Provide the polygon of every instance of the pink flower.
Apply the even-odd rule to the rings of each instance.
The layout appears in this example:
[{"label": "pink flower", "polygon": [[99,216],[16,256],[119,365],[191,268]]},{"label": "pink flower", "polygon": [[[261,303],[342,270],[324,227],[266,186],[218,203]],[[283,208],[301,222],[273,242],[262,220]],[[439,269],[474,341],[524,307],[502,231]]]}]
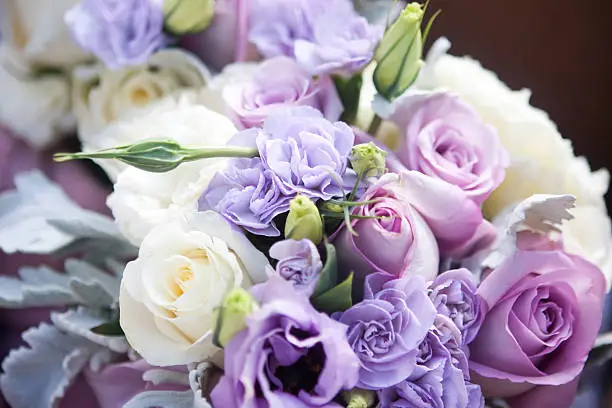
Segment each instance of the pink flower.
[{"label": "pink flower", "polygon": [[505,169],[509,164],[508,154],[499,141],[495,128],[482,122],[474,110],[456,96],[442,93],[431,95],[409,95],[403,98],[390,119],[398,125],[403,133],[403,138],[397,153],[402,162],[408,169],[418,171],[460,187],[477,204],[482,204],[495,188],[500,185],[505,176]]},{"label": "pink flower", "polygon": [[483,280],[477,292],[487,303],[489,310],[478,335],[470,346],[471,354],[470,369],[474,372],[474,381],[482,386],[485,395],[507,398],[513,408],[542,406],[569,407],[576,389],[577,381],[600,327],[606,286],[604,276],[598,268],[581,258],[558,250],[541,250],[542,246],[526,236],[530,241],[524,245],[519,242],[519,248],[537,248],[533,250],[520,249]]}]

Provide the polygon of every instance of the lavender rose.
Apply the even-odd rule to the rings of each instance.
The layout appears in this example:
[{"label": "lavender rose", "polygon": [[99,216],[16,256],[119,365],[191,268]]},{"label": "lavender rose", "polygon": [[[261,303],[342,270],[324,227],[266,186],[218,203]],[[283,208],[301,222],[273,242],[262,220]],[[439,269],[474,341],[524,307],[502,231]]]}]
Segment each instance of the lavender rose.
[{"label": "lavender rose", "polygon": [[382,34],[381,28],[368,25],[367,20],[356,13],[350,0],[252,0],[249,40],[256,45],[261,54],[267,58],[283,55],[292,57],[309,72],[315,76],[335,72],[354,72],[360,70],[372,59],[374,50]]},{"label": "lavender rose", "polygon": [[278,57],[267,61],[258,66],[253,78],[226,86],[223,91],[223,97],[230,111],[230,115],[238,127],[244,128],[259,127],[270,113],[280,108],[295,106],[310,106],[320,111],[327,120],[337,121],[343,111],[343,107],[335,87],[330,77],[322,76],[315,79],[296,63],[293,59],[286,57]]},{"label": "lavender rose", "polygon": [[[604,276],[598,268],[583,259],[561,251],[519,250],[483,280],[477,292],[487,303],[489,309],[479,333],[471,345],[470,367],[474,376],[483,387],[485,395],[509,398],[511,407],[555,406],[561,408],[570,406],[577,383],[577,377],[581,372],[588,354],[594,342],[601,323],[603,303],[606,288]],[[559,399],[559,395],[567,395],[568,398]]]},{"label": "lavender rose", "polygon": [[456,96],[442,93],[424,96],[418,95],[407,95],[398,102],[398,107],[390,119],[399,126],[403,133],[403,138],[397,153],[406,167],[440,179],[463,189],[474,202],[480,205],[503,180],[505,175],[505,169],[509,164],[509,156],[499,141],[495,128],[482,122],[474,110]]},{"label": "lavender rose", "polygon": [[441,314],[451,319],[462,334],[462,338],[461,345],[468,345],[475,337],[479,330],[485,315],[486,309],[486,305],[480,296],[475,293],[477,288],[475,283],[473,274],[468,270],[464,268],[445,272],[440,275],[430,284],[429,295],[439,314]]},{"label": "lavender rose", "polygon": [[333,317],[348,326],[348,340],[360,360],[361,368],[357,387],[374,390],[392,386],[409,377],[416,368],[418,348],[434,322],[436,311],[426,293],[425,281],[419,276],[402,279],[386,273],[370,274],[366,279],[365,299],[344,312]]},{"label": "lavender rose", "polygon": [[210,396],[214,406],[227,408],[250,407],[299,407],[314,406],[337,407],[332,401],[341,390],[352,388],[358,380],[359,361],[346,340],[346,327],[314,309],[307,298],[298,294],[290,283],[278,277],[272,277],[269,281],[252,289],[254,295],[260,304],[260,308],[246,320],[247,327],[233,338],[225,348],[225,374]]},{"label": "lavender rose", "polygon": [[111,69],[117,69],[127,65],[133,65],[144,64],[154,52],[165,45],[167,40],[163,33],[164,17],[162,0],[83,0],[66,13],[65,19],[76,40],[82,47],[96,55]]},{"label": "lavender rose", "polygon": [[390,189],[400,180],[397,175],[389,174],[384,176],[375,184],[369,188],[361,199],[365,201],[378,200],[354,209],[353,214],[359,216],[380,218],[353,219],[351,223],[358,235],[354,235],[346,228],[341,230],[334,238],[334,243],[338,251],[338,259],[342,270],[348,272],[353,270],[355,279],[354,292],[359,298],[364,280],[368,274],[378,271],[382,271],[398,277],[421,276],[430,281],[438,274],[439,255],[436,240],[425,220],[411,204]]},{"label": "lavender rose", "polygon": [[278,260],[275,270],[276,274],[286,280],[292,282],[296,291],[304,294],[308,297],[313,294],[318,280],[318,276],[323,266],[318,250],[311,240],[307,239],[297,240],[286,240],[277,242],[270,248],[269,253],[271,258]]}]

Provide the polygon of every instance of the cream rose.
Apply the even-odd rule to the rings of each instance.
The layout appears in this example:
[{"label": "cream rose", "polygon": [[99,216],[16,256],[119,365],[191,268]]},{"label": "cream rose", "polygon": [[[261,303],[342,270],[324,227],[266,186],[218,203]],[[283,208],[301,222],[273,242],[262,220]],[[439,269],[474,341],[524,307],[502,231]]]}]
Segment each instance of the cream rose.
[{"label": "cream rose", "polygon": [[[219,158],[201,160],[183,164],[170,172],[162,173],[151,173],[128,166],[119,174],[112,193],[107,202],[122,233],[133,243],[138,246],[146,234],[157,225],[181,218],[197,209],[197,201],[216,172],[225,166],[226,159]],[[186,146],[223,146],[238,131],[227,117],[194,103],[199,100],[193,95],[186,96],[174,101],[167,101],[145,114],[111,125],[102,135],[114,145],[130,143],[135,141],[131,137],[158,139],[163,138],[171,138]],[[114,162],[102,162],[110,175],[116,174],[120,167]]]},{"label": "cream rose", "polygon": [[65,12],[81,0],[3,0],[0,5],[2,9],[0,15],[0,28],[5,44],[14,50],[24,62],[30,66],[41,67],[70,67],[90,59],[90,56],[75,43],[64,21]]},{"label": "cream rose", "polygon": [[215,322],[214,311],[221,303],[226,293],[237,286],[247,288],[253,284],[266,280],[265,268],[269,265],[265,256],[253,246],[243,234],[233,229],[219,214],[212,212],[196,213],[187,220],[158,226],[144,239],[137,259],[127,264],[123,276],[119,300],[120,308],[120,323],[130,345],[150,364],[161,366],[178,365],[201,361],[212,356],[217,350],[212,341]]},{"label": "cream rose", "polygon": [[610,235],[610,222],[603,197],[609,186],[609,173],[604,169],[592,172],[585,158],[575,156],[570,141],[563,138],[547,114],[529,104],[530,92],[526,90],[514,91],[509,88],[493,73],[485,69],[476,61],[468,57],[457,57],[446,54],[450,43],[445,39],[440,39],[433,47],[417,83],[418,88],[432,90],[446,90],[457,94],[477,111],[484,121],[496,127],[501,142],[511,155],[511,165],[507,168],[504,182],[495,190],[484,204],[483,211],[491,219],[509,206],[515,205],[533,194],[573,194],[576,198],[576,209],[572,212],[576,217],[563,226],[564,240],[569,249],[595,263],[605,272],[610,286],[612,275],[612,239]]},{"label": "cream rose", "polygon": [[109,70],[102,65],[78,67],[73,74],[73,110],[78,122],[79,135],[85,150],[94,150],[107,146],[106,140],[99,134],[105,127],[124,116],[140,109],[184,89],[198,89],[204,86],[210,78],[210,74],[206,67],[196,58],[187,52],[177,49],[161,50],[153,55],[146,65],[125,68],[118,70]]},{"label": "cream rose", "polygon": [[70,83],[67,77],[59,73],[36,75],[22,66],[15,58],[14,52],[3,44],[0,48],[0,121],[12,129],[18,135],[35,148],[44,148],[56,141],[67,131],[74,130],[74,121],[70,113]]}]

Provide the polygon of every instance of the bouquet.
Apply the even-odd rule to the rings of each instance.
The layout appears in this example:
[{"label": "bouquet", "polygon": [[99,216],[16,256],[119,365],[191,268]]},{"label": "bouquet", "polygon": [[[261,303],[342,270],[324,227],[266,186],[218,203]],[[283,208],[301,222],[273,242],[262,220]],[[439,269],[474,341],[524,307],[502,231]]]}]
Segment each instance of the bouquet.
[{"label": "bouquet", "polygon": [[[0,103],[0,120],[7,128],[2,135],[8,146],[5,161],[22,170],[20,151],[39,157],[56,151],[54,166],[82,179],[63,184],[38,162],[0,184],[0,248],[7,254],[45,255],[12,276],[0,276],[1,308],[50,308],[48,317],[23,333],[24,344],[4,357],[0,386],[5,398],[13,408],[41,408],[62,406],[235,408],[242,407],[445,407],[570,407],[586,365],[602,364],[610,357],[611,334],[598,335],[612,272],[612,234],[603,198],[610,178],[606,169],[592,172],[585,158],[577,157],[545,113],[529,105],[529,91],[513,91],[473,59],[449,55],[450,41],[441,37],[423,54],[436,13],[431,4],[354,0],[41,0],[4,3],[9,26],[2,33],[0,77],[16,99]],[[105,199],[110,211],[74,199],[75,193]],[[85,382],[95,400],[74,397],[78,382]],[[70,133],[78,135],[79,149],[58,142]],[[81,166],[80,159],[93,160],[99,170]]]}]

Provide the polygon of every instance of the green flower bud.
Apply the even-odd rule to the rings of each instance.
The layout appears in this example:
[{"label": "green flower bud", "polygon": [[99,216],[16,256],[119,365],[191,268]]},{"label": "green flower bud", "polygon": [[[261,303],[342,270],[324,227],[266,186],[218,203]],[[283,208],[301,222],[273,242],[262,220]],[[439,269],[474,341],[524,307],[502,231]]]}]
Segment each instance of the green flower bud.
[{"label": "green flower bud", "polygon": [[422,66],[423,37],[421,31],[421,25],[424,14],[424,8],[418,3],[409,3],[397,19],[386,32],[374,56],[377,64],[373,77],[375,86],[379,94],[388,100],[392,100],[400,96],[415,81]]},{"label": "green flower bud", "polygon": [[257,148],[252,148],[236,146],[208,147],[197,148],[183,147],[178,143],[172,140],[147,140],[130,145],[121,146],[90,153],[61,153],[54,156],[56,161],[66,161],[76,159],[117,159],[127,164],[145,171],[160,173],[169,171],[174,169],[184,162],[217,157],[255,157],[259,154]]},{"label": "green flower bud", "polygon": [[380,177],[385,173],[386,167],[386,157],[388,153],[377,146],[372,142],[361,144],[353,146],[349,159],[353,168],[357,174],[362,174],[367,177]]},{"label": "green flower bud", "polygon": [[347,408],[369,408],[373,407],[376,401],[375,395],[376,395],[373,391],[357,388],[351,389],[353,390],[343,392],[342,395],[347,404]]},{"label": "green flower bud", "polygon": [[323,227],[321,218],[318,210],[314,202],[307,197],[299,195],[290,201],[290,210],[286,221],[285,230],[285,237],[296,240],[309,239],[315,244],[319,244],[323,238]]},{"label": "green flower bud", "polygon": [[243,288],[235,288],[227,294],[221,306],[217,311],[217,323],[214,338],[216,344],[222,347],[226,346],[235,335],[246,327],[245,318],[257,310],[259,306],[251,294]]},{"label": "green flower bud", "polygon": [[165,17],[165,25],[166,29],[174,34],[180,35],[202,31],[209,26],[213,18],[215,11],[215,0],[165,0],[163,8]]}]

